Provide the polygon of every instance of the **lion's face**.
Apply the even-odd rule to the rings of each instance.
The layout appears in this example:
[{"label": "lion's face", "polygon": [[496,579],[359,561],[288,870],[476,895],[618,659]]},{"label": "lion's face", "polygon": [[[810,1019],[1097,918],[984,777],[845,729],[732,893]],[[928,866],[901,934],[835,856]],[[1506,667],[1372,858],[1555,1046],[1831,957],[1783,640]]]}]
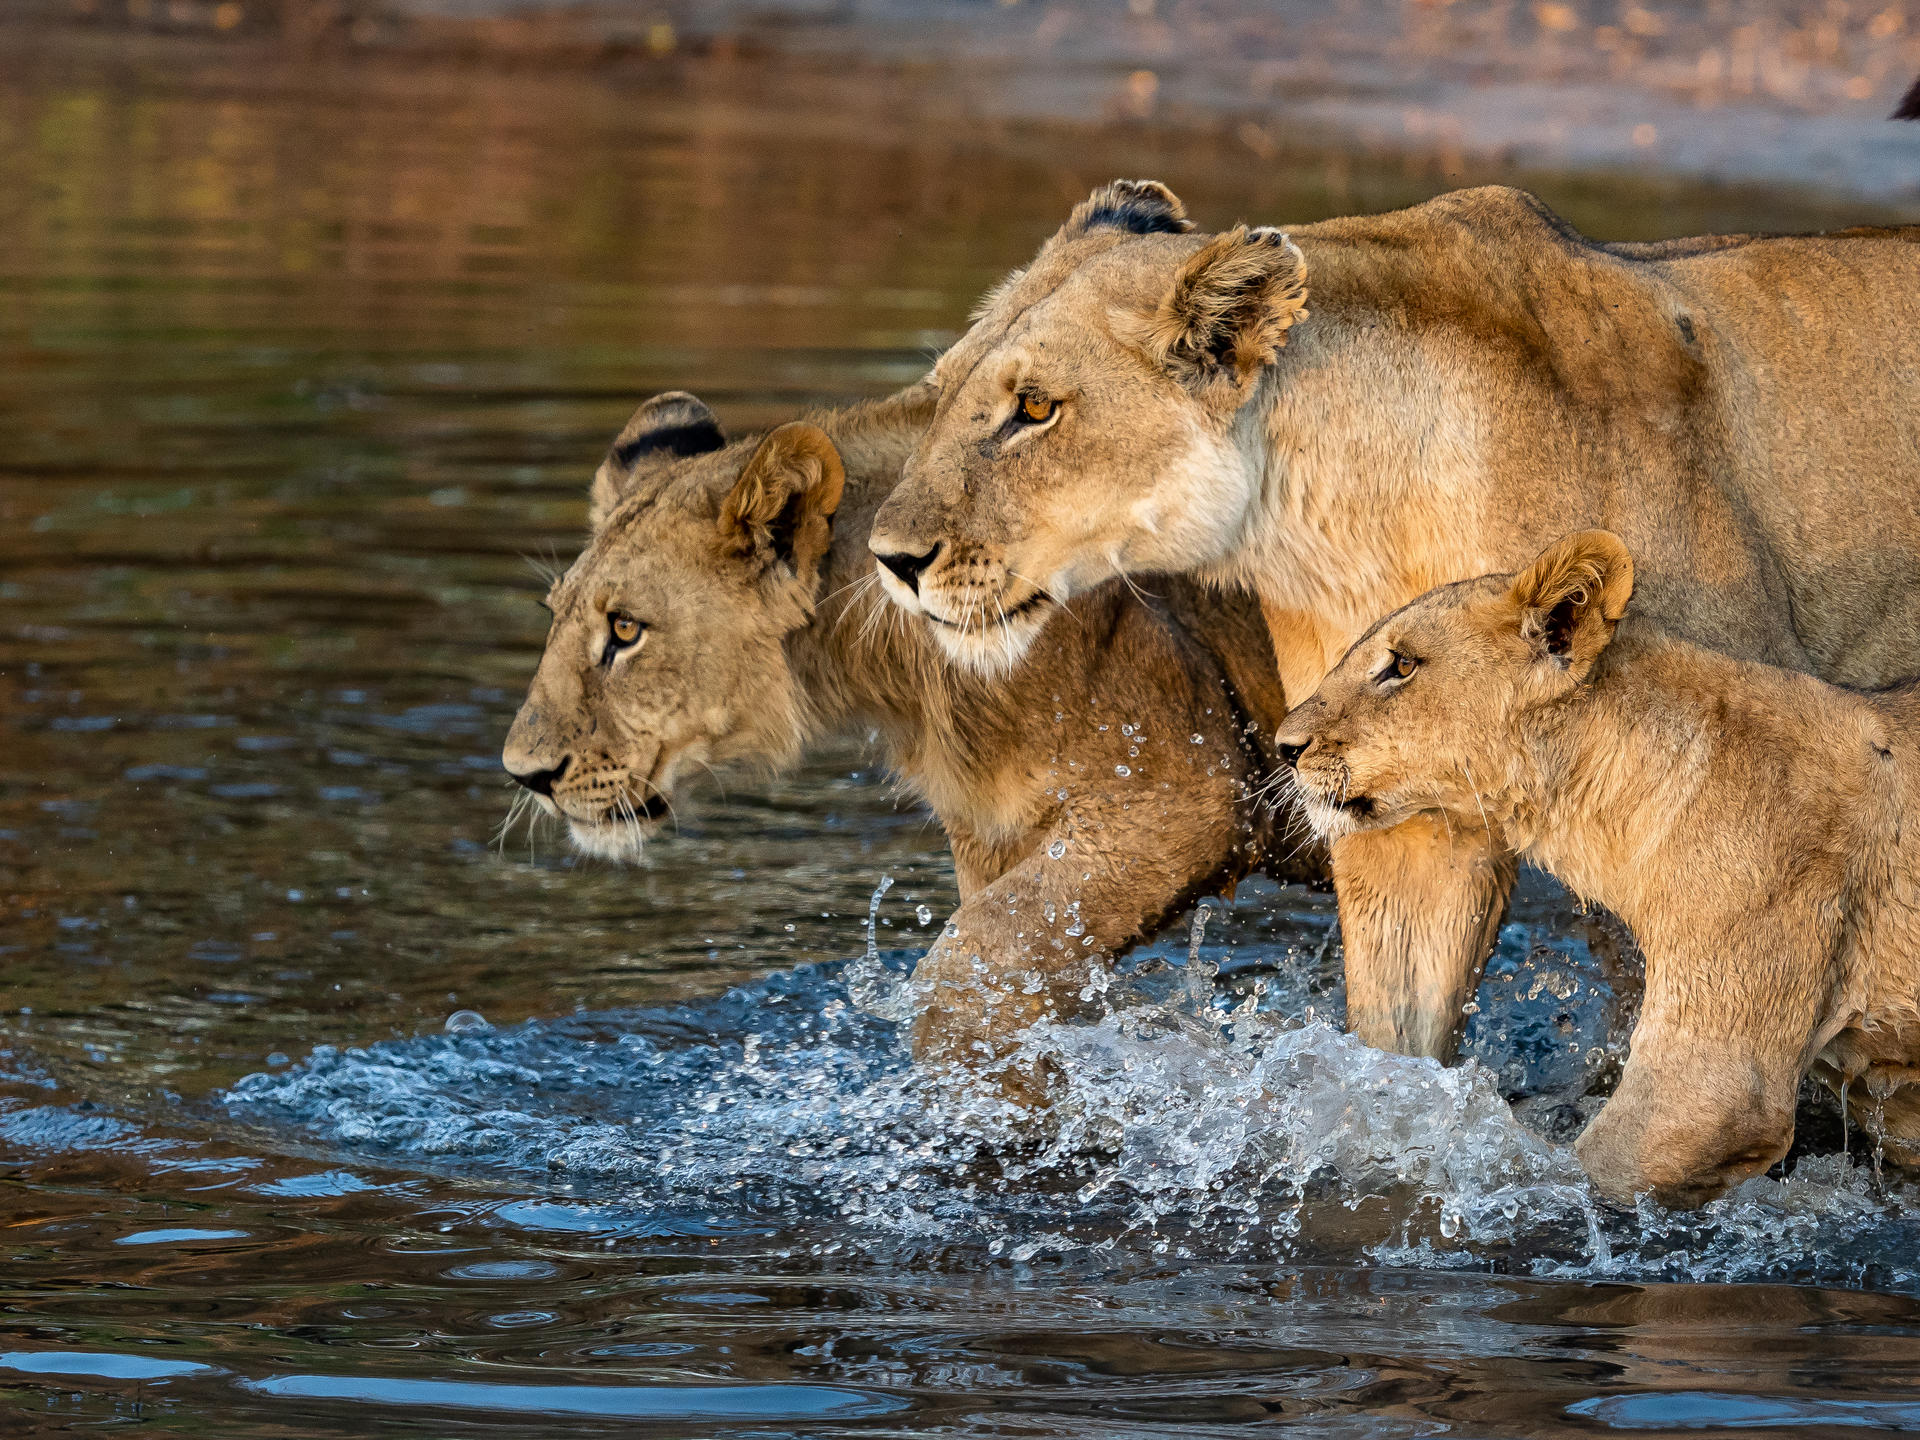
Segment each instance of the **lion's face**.
[{"label": "lion's face", "polygon": [[1304,308],[1304,261],[1279,231],[1241,229],[1216,237],[1191,237],[1178,199],[1153,182],[1121,182],[1094,193],[1035,259],[986,300],[973,328],[940,361],[933,378],[940,396],[934,419],[878,516],[870,539],[890,598],[927,621],[950,656],[989,671],[1019,659],[1059,603],[1112,577],[1131,572],[1188,571],[1223,558],[1236,546],[1258,496],[1260,477],[1233,436],[1244,402]]},{"label": "lion's face", "polygon": [[553,618],[542,659],[503,749],[503,765],[543,810],[566,820],[573,844],[587,854],[628,861],[671,810],[676,784],[692,769],[742,758],[779,762],[799,747],[804,716],[783,643],[812,613],[842,479],[839,457],[825,434],[809,424],[784,425],[757,444],[726,445],[710,412],[690,395],[659,396],[638,410],[594,478],[590,544],[545,598]]},{"label": "lion's face", "polygon": [[1276,747],[1293,768],[1293,781],[1310,822],[1324,838],[1393,826],[1422,811],[1456,815],[1482,823],[1520,785],[1527,754],[1522,732],[1529,717],[1579,688],[1625,610],[1632,588],[1632,564],[1623,544],[1608,532],[1593,530],[1561,539],[1518,575],[1481,577],[1432,590],[1370,628],[1324,679],[1315,694],[1291,712],[1276,735]]}]

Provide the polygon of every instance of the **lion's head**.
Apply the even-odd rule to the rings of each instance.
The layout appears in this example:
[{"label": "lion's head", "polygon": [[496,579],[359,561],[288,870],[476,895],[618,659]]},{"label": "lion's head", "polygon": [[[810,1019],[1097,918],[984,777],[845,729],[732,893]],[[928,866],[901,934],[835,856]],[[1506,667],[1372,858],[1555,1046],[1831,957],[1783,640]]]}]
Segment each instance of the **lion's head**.
[{"label": "lion's head", "polygon": [[1525,753],[1518,730],[1528,715],[1567,696],[1584,681],[1626,610],[1633,588],[1633,563],[1625,545],[1608,531],[1586,531],[1559,540],[1518,575],[1481,577],[1432,590],[1371,627],[1326,676],[1317,692],[1288,715],[1276,737],[1276,748],[1293,769],[1295,785],[1314,828],[1325,837],[1392,826],[1423,810],[1477,817],[1509,792]]},{"label": "lion's head", "polygon": [[553,617],[542,660],[502,751],[506,770],[548,814],[564,818],[577,849],[609,859],[631,859],[671,806],[675,784],[689,768],[739,758],[779,761],[791,757],[804,737],[804,704],[784,654],[784,641],[814,613],[844,476],[840,455],[826,433],[808,422],[783,425],[756,442],[726,443],[711,411],[693,396],[674,391],[643,403],[615,442],[592,481],[589,545],[545,597]]},{"label": "lion's head", "polygon": [[1059,603],[1116,575],[1140,571],[1193,569],[1229,554],[1241,536],[1263,479],[1232,438],[1262,375],[1305,313],[1305,261],[1280,230],[1239,228],[1214,236],[1193,235],[1179,199],[1155,181],[1105,185],[1080,206],[1032,262],[985,298],[972,328],[937,364],[938,408],[899,485],[879,512],[870,540],[891,598],[925,617],[954,659],[985,671],[1019,657]]}]

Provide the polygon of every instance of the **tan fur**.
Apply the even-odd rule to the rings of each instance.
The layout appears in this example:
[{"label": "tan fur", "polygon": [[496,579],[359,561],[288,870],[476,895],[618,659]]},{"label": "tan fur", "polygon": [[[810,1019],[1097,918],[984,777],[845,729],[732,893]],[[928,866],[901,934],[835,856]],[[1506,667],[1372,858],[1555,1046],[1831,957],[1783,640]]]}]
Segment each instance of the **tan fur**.
[{"label": "tan fur", "polygon": [[[916,973],[927,1005],[914,1034],[918,1053],[988,1065],[1035,1018],[1077,1012],[1090,961],[1120,954],[1198,896],[1227,888],[1255,868],[1318,874],[1324,858],[1312,846],[1286,866],[1271,808],[1244,802],[1272,764],[1264,741],[1286,709],[1254,600],[1175,581],[1138,594],[1116,583],[1076,598],[1005,684],[953,667],[929,636],[878,595],[864,537],[932,408],[924,388],[873,404],[826,412],[705,454],[603,466],[594,488],[599,519],[586,550],[550,593],[554,628],[502,758],[515,774],[546,770],[571,757],[550,801],[586,852],[630,859],[653,826],[632,819],[650,798],[669,797],[694,763],[791,760],[813,737],[843,726],[878,729],[893,769],[932,806],[950,838],[963,903]],[[610,610],[649,621],[644,644],[604,669],[599,662]],[[622,439],[642,437],[651,421],[644,406]],[[676,399],[667,419],[685,426],[691,413]]]},{"label": "tan fur", "polygon": [[[1920,313],[1920,229],[1864,230],[1823,237],[1713,237],[1640,246],[1591,243],[1520,191],[1484,188],[1445,196],[1403,212],[1290,227],[1284,247],[1249,231],[1188,235],[1121,196],[1081,209],[938,364],[939,408],[871,537],[877,553],[933,556],[913,589],[888,581],[889,596],[933,620],[949,654],[988,673],[1041,634],[1049,608],[1017,608],[1036,592],[1062,601],[1121,572],[1171,572],[1237,580],[1260,593],[1288,693],[1306,693],[1372,619],[1439,583],[1516,566],[1569,527],[1609,524],[1636,548],[1646,613],[1699,643],[1850,684],[1883,683],[1920,665]],[[1374,1044],[1446,1057],[1507,895],[1512,871],[1477,831],[1434,833],[1420,820],[1405,835],[1343,840],[1335,850],[1353,1030]],[[1022,394],[1056,401],[1055,418],[1035,433],[1013,419]],[[1261,304],[1237,304],[1246,274],[1274,267]],[[1181,347],[1189,327],[1213,338]]]},{"label": "tan fur", "polygon": [[1920,1163],[1920,830],[1909,823],[1920,802],[1920,688],[1865,693],[1697,647],[1627,615],[1635,568],[1625,544],[1608,532],[1581,532],[1554,544],[1519,575],[1485,577],[1432,591],[1369,630],[1279,733],[1312,822],[1325,834],[1377,831],[1417,814],[1488,828],[1506,846],[1618,915],[1635,932],[1647,959],[1647,994],[1618,1090],[1578,1141],[1578,1153],[1600,1192],[1623,1203],[1646,1191],[1673,1205],[1697,1205],[1780,1159],[1791,1145],[1797,1086],[1810,1069],[1841,1094],[1852,1119],[1900,1163]]}]

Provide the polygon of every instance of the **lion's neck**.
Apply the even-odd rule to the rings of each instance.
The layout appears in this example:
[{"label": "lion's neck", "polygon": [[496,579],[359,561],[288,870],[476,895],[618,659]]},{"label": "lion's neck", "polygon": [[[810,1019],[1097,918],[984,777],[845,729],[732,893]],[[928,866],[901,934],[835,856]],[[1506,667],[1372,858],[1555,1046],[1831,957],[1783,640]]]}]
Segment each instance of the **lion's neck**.
[{"label": "lion's neck", "polygon": [[1353,323],[1331,306],[1296,334],[1232,429],[1239,460],[1259,477],[1238,545],[1210,569],[1209,578],[1245,585],[1261,597],[1289,692],[1309,693],[1367,625],[1435,585],[1502,567],[1489,549],[1485,421],[1474,377],[1454,361],[1428,353],[1412,334],[1385,322]]},{"label": "lion's neck", "polygon": [[878,730],[890,766],[928,799],[950,831],[958,824],[992,832],[998,822],[989,762],[1021,699],[954,670],[918,620],[899,609],[881,591],[867,544],[874,514],[896,484],[910,450],[927,423],[930,402],[909,392],[821,420],[841,450],[847,475],[813,621],[790,637],[787,649],[812,734],[855,728]]},{"label": "lion's neck", "polygon": [[890,602],[881,589],[866,539],[877,509],[896,485],[908,454],[925,422],[924,407],[898,396],[844,412],[825,424],[842,453],[846,477],[821,587],[822,596],[811,623],[789,641],[789,654],[816,719],[822,728],[861,724],[879,727],[892,746],[924,724],[924,696],[939,662],[936,648],[919,624]]},{"label": "lion's neck", "polygon": [[[1525,762],[1508,821],[1510,840],[1527,860],[1546,869],[1578,893],[1614,911],[1639,934],[1654,933],[1676,914],[1691,913],[1704,896],[1675,893],[1693,884],[1691,860],[1702,846],[1744,845],[1744,822],[1729,812],[1728,768],[1748,746],[1741,738],[1748,728],[1732,667],[1771,678],[1773,673],[1669,638],[1655,629],[1637,630],[1629,621],[1579,691],[1520,720]],[[1818,683],[1795,675],[1788,685]]]}]

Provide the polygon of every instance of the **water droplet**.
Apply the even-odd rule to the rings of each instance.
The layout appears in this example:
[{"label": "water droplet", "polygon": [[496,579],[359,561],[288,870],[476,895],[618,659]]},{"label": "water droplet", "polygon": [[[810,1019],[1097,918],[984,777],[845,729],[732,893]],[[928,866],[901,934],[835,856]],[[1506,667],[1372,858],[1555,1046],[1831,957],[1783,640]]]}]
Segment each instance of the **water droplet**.
[{"label": "water droplet", "polygon": [[922,904],[917,907],[915,912],[918,923],[923,927],[931,923],[934,913],[930,906]]},{"label": "water droplet", "polygon": [[470,1009],[463,1009],[450,1014],[444,1023],[444,1031],[449,1034],[477,1033],[491,1031],[494,1027],[479,1013]]},{"label": "water droplet", "polygon": [[1114,773],[1118,776],[1124,778],[1130,776],[1132,772],[1129,766],[1122,764],[1117,764],[1114,768]]},{"label": "water droplet", "polygon": [[1067,847],[1065,841],[1061,839],[1056,839],[1048,845],[1047,853],[1049,857],[1056,860],[1062,858],[1066,852]]},{"label": "water droplet", "polygon": [[1204,743],[1204,735],[1195,733],[1190,736],[1190,743],[1196,745],[1200,745]]}]

